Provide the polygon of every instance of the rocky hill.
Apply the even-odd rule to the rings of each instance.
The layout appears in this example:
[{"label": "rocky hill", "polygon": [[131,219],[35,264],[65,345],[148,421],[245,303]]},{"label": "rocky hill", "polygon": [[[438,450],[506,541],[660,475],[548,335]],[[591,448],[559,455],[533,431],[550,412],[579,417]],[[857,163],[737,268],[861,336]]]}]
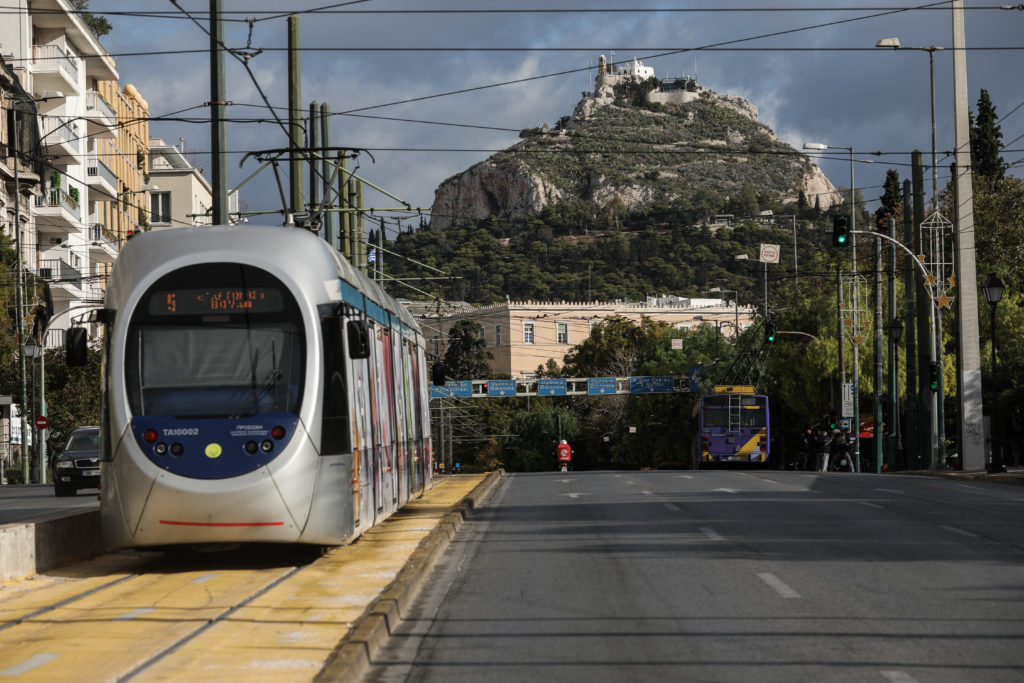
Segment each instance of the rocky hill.
[{"label": "rocky hill", "polygon": [[784,205],[796,201],[802,191],[812,206],[816,200],[824,210],[840,199],[831,183],[807,157],[780,140],[771,129],[757,121],[757,108],[742,98],[718,94],[690,82],[688,88],[668,89],[654,79],[638,92],[638,83],[607,78],[577,104],[572,115],[563,117],[554,128],[544,127],[521,132],[522,141],[444,182],[436,189],[430,229],[439,230],[492,216],[511,221],[538,214],[545,208],[576,197],[602,206],[617,196],[627,210],[635,210],[658,203],[691,211],[695,204],[705,205],[708,191],[725,200],[752,188],[761,199]]}]

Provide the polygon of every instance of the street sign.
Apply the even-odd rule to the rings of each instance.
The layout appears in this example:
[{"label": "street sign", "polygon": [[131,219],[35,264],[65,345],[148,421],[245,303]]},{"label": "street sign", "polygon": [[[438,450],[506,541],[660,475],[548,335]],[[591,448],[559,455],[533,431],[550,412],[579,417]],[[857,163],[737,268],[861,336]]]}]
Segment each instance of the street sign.
[{"label": "street sign", "polygon": [[42,430],[47,429],[48,425],[48,418],[45,416],[36,416],[34,423],[36,428]]},{"label": "street sign", "polygon": [[602,377],[600,378],[588,378],[588,395],[612,395],[616,394],[616,377]]},{"label": "street sign", "polygon": [[854,409],[853,403],[854,405],[853,383],[843,383],[842,388],[842,399],[841,416],[849,418],[853,417]]},{"label": "street sign", "polygon": [[487,386],[487,397],[514,397],[516,394],[516,380],[502,380],[489,380]]},{"label": "street sign", "polygon": [[565,396],[567,391],[566,383],[566,379],[550,378],[538,378],[537,393],[540,396]]},{"label": "street sign", "polygon": [[765,263],[778,263],[780,259],[780,247],[776,244],[760,244],[760,258],[759,260]]}]

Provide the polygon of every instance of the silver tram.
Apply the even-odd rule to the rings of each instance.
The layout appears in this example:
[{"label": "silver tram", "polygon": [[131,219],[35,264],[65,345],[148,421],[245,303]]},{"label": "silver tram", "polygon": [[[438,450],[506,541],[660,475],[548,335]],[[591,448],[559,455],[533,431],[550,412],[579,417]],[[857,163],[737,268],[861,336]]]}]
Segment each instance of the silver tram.
[{"label": "silver tram", "polygon": [[299,229],[247,226],[186,228],[144,233],[127,242],[112,271],[101,319],[105,326],[101,452],[101,516],[106,548],[251,542],[344,544],[392,513],[429,485],[432,470],[425,346],[419,327],[408,311],[315,235]]}]

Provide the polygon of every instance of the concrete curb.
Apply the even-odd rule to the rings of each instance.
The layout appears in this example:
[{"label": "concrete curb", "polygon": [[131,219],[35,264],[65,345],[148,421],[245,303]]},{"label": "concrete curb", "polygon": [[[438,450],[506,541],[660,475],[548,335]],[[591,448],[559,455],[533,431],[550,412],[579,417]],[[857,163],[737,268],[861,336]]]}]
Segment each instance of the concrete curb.
[{"label": "concrete curb", "polygon": [[1024,472],[1017,470],[1000,473],[990,473],[983,471],[972,471],[968,472],[944,470],[918,470],[904,472],[904,474],[962,480],[983,481],[1020,486],[1024,486]]},{"label": "concrete curb", "polygon": [[62,566],[92,558],[104,552],[102,543],[99,510],[95,510],[34,522],[10,524],[0,527],[0,582],[15,580]]},{"label": "concrete curb", "polygon": [[475,507],[500,481],[504,472],[493,472],[448,513],[442,522],[421,543],[394,581],[368,608],[338,645],[314,680],[319,681],[356,681],[368,671],[374,659],[403,620],[403,615],[416,599],[431,571]]}]

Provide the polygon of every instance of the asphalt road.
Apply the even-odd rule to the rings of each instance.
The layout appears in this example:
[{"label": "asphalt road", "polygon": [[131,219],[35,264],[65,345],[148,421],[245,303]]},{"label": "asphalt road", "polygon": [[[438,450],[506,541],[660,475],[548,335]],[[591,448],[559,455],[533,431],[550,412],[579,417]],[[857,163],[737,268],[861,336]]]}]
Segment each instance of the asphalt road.
[{"label": "asphalt road", "polygon": [[790,472],[660,472],[509,475],[456,538],[411,611],[365,680],[373,681],[870,681],[905,683],[1024,680],[1024,487],[911,476]]},{"label": "asphalt road", "polygon": [[0,525],[33,521],[40,521],[76,512],[99,508],[97,489],[82,489],[73,497],[56,498],[52,485],[9,485],[0,487]]}]

